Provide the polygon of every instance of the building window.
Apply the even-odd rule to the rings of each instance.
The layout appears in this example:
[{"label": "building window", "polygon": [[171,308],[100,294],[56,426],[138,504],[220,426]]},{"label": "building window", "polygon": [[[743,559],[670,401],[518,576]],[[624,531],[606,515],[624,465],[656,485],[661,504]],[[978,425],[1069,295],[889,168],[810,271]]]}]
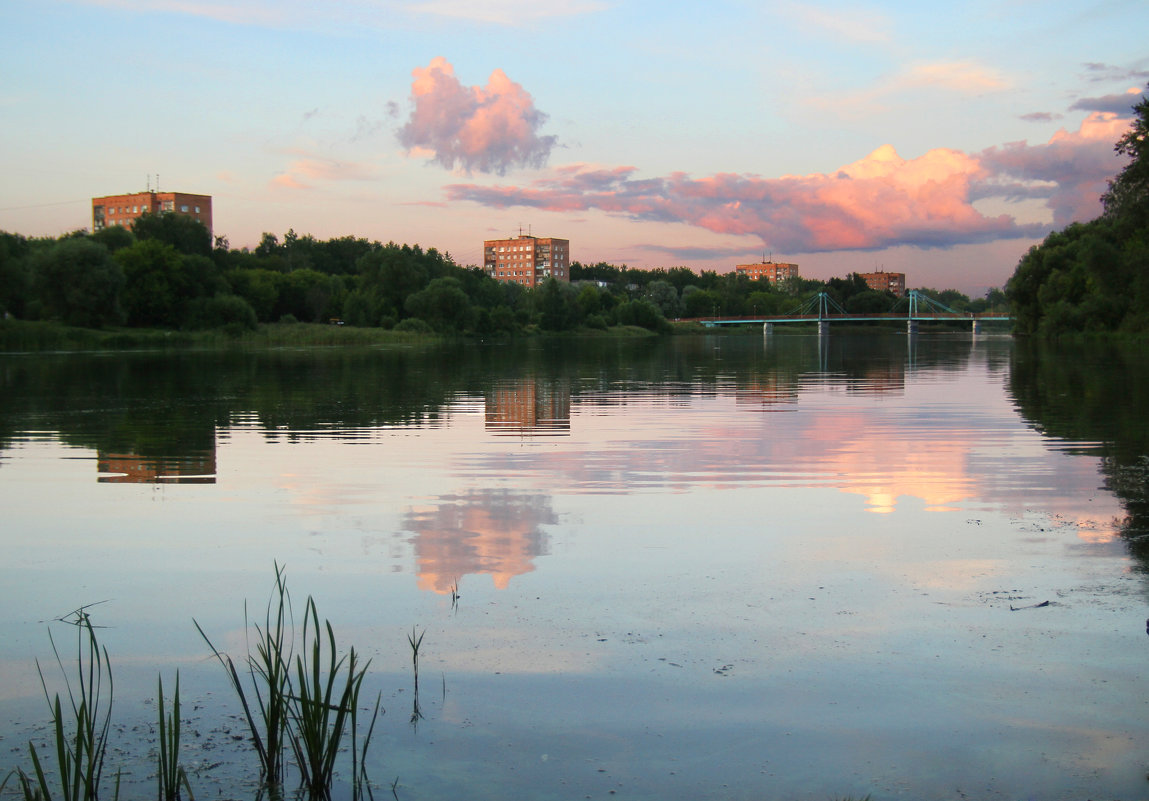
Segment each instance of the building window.
[{"label": "building window", "polygon": [[190,208],[186,205],[181,205],[179,210],[183,213],[187,213],[189,209]]}]

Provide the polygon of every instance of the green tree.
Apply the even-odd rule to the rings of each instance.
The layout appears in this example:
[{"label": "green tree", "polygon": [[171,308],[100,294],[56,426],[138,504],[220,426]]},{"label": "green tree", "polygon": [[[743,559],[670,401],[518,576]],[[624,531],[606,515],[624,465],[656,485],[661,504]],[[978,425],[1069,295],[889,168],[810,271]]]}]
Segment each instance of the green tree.
[{"label": "green tree", "polygon": [[720,296],[712,290],[704,289],[692,285],[685,288],[682,293],[683,311],[683,316],[688,318],[709,317],[718,315],[720,307]]},{"label": "green tree", "polygon": [[173,212],[164,212],[158,214],[146,213],[137,218],[132,228],[132,233],[137,240],[156,240],[172,246],[181,253],[189,255],[198,255],[210,257],[212,253],[212,237],[206,226],[189,215]]},{"label": "green tree", "polygon": [[1101,197],[1106,216],[1112,219],[1124,219],[1139,227],[1149,223],[1149,93],[1142,93],[1141,98],[1132,108],[1135,116],[1131,128],[1115,143],[1115,150],[1119,155],[1128,156],[1131,160],[1110,183],[1108,191]]},{"label": "green tree", "polygon": [[658,308],[663,317],[673,319],[680,317],[682,306],[678,291],[673,284],[666,280],[659,279],[648,283],[643,296]]},{"label": "green tree", "polygon": [[31,271],[28,261],[30,246],[27,239],[20,235],[0,231],[0,318],[9,313],[21,318],[26,315],[28,305],[31,299],[32,281]]},{"label": "green tree", "polygon": [[123,269],[125,280],[123,304],[128,324],[134,326],[179,328],[186,324],[189,304],[197,298],[209,298],[228,289],[214,261],[203,255],[183,255],[173,246],[156,239],[144,239],[118,251],[114,257]]},{"label": "green tree", "polygon": [[566,331],[576,326],[580,316],[575,294],[577,290],[567,282],[560,282],[553,278],[548,278],[538,290],[541,315],[539,324],[542,329],[549,331]]},{"label": "green tree", "polygon": [[279,292],[273,318],[278,319],[290,315],[301,321],[318,322],[326,322],[330,318],[340,316],[345,290],[339,276],[330,276],[311,269],[298,269],[287,273],[278,279]]},{"label": "green tree", "polygon": [[247,301],[236,295],[222,292],[212,297],[197,298],[189,304],[188,318],[188,327],[195,329],[220,328],[236,333],[248,330],[253,330],[258,326],[255,312]]},{"label": "green tree", "polygon": [[669,324],[653,303],[643,299],[621,303],[615,310],[615,318],[619,324],[637,326],[658,332],[663,332],[669,329]]},{"label": "green tree", "polygon": [[850,297],[843,305],[847,312],[858,314],[882,313],[891,311],[896,300],[889,292],[880,292],[872,289],[868,289]]},{"label": "green tree", "polygon": [[127,228],[117,225],[103,228],[91,234],[91,239],[105,246],[113,254],[123,248],[130,246],[136,241],[136,237]]},{"label": "green tree", "polygon": [[424,321],[436,331],[443,333],[459,333],[471,327],[472,308],[459,280],[452,277],[442,277],[431,281],[426,288],[409,296],[406,302],[406,309],[409,314]]},{"label": "green tree", "polygon": [[119,323],[122,319],[120,295],[124,285],[124,272],[104,246],[85,237],[64,239],[50,246],[37,250],[31,257],[31,270],[35,296],[41,303],[44,316],[71,325],[87,327],[99,327]]}]

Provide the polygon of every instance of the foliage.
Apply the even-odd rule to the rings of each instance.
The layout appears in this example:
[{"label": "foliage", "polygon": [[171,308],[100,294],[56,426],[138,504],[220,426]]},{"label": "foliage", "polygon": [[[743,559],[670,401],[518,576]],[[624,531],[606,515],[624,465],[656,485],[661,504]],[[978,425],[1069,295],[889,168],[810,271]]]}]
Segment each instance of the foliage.
[{"label": "foliage", "polygon": [[[223,668],[240,702],[259,762],[262,780],[272,788],[282,785],[284,764],[283,758],[289,714],[288,707],[290,691],[290,665],[293,643],[293,623],[290,598],[283,569],[276,563],[274,592],[266,607],[263,627],[254,626],[257,637],[254,655],[250,650],[244,662],[251,689],[250,699],[239,670],[231,657],[217,649],[197,622],[193,620],[195,627]],[[245,605],[245,630],[248,624]]]},{"label": "foliage", "polygon": [[[96,801],[99,796],[111,722],[113,683],[107,651],[99,644],[87,608],[83,607],[57,620],[75,625],[77,637],[76,660],[77,686],[73,688],[56,645],[49,632],[52,648],[67,688],[68,706],[63,705],[60,694],[50,695],[44,674],[37,660],[41,685],[51,710],[56,762],[55,777],[59,781],[60,798],[70,801]],[[29,742],[29,752],[33,767],[32,777],[20,770],[17,774],[25,799],[52,799],[48,772],[34,744]],[[117,775],[114,797],[118,798],[120,780]]]},{"label": "foliage", "polygon": [[[325,620],[322,631],[314,601],[309,596],[305,606],[301,653],[296,658],[296,673],[289,705],[291,724],[290,740],[302,787],[307,791],[309,799],[329,799],[336,760],[342,746],[344,734],[351,733],[352,787],[356,798],[361,796],[366,777],[363,763],[378,713],[381,696],[377,701],[361,754],[357,742],[359,694],[369,661],[361,665],[353,646],[347,655],[337,656],[334,632],[330,622]],[[324,652],[324,631],[327,648]]]},{"label": "foliage", "polygon": [[257,330],[257,318],[254,311],[246,300],[236,295],[221,293],[209,298],[198,298],[190,304],[187,317],[187,328],[203,330],[201,329],[221,328],[234,333]]},{"label": "foliage", "polygon": [[211,256],[213,248],[211,234],[203,223],[186,214],[171,212],[165,212],[157,214],[146,213],[139,216],[133,224],[131,232],[138,241],[154,240],[172,247],[182,254],[189,255]]},{"label": "foliage", "polygon": [[122,299],[129,325],[141,327],[156,327],[179,328],[187,325],[190,307],[196,299],[209,297],[228,288],[213,261],[203,256],[183,255],[173,246],[154,239],[145,239],[118,251],[114,257],[124,270],[125,282]]},{"label": "foliage", "polygon": [[[687,267],[636,269],[601,262],[593,265],[571,264],[572,282],[548,280],[536,287],[497,281],[479,267],[457,265],[449,254],[415,245],[373,242],[352,236],[323,241],[290,230],[281,237],[267,232],[255,249],[230,250],[226,237],[216,237],[214,249],[205,248],[203,227],[181,214],[149,216],[135,233],[116,227],[90,236],[78,230],[56,240],[30,240],[0,231],[0,311],[26,320],[47,319],[74,325],[115,325],[185,331],[213,329],[236,339],[256,326],[290,321],[346,323],[346,328],[379,328],[420,335],[429,333],[491,337],[636,326],[665,333],[670,319],[789,313],[809,294],[828,287],[821,281],[795,278],[777,285],[737,273],[695,272]],[[829,280],[830,292],[855,311],[887,311],[896,299],[887,294],[874,294],[856,274]],[[957,299],[951,305],[976,311],[965,296],[948,289]]]},{"label": "foliage", "polygon": [[354,648],[341,657],[337,653],[334,631],[328,620],[320,627],[316,605],[310,595],[305,603],[300,653],[294,656],[294,616],[283,567],[275,564],[275,585],[262,628],[254,626],[257,637],[254,655],[249,651],[246,661],[251,697],[232,658],[216,649],[197,622],[195,626],[224,669],[240,701],[260,762],[261,776],[275,798],[283,783],[285,764],[283,758],[284,747],[289,744],[302,786],[310,801],[328,801],[337,757],[343,747],[344,736],[350,733],[351,745],[353,799],[359,799],[367,786],[365,759],[380,708],[381,695],[377,700],[361,747],[358,741],[358,717],[359,695],[368,664],[361,664]]},{"label": "foliage", "polygon": [[171,710],[166,714],[162,676],[158,680],[157,706],[158,714],[158,735],[159,745],[157,779],[158,785],[157,801],[177,801],[181,798],[180,787],[186,789],[190,798],[194,798],[186,772],[179,760],[180,734],[180,701],[179,674],[177,670]]},{"label": "foliage", "polygon": [[86,238],[65,238],[46,248],[39,249],[31,254],[31,267],[33,288],[42,306],[42,316],[76,326],[97,328],[117,323],[122,319],[120,294],[125,282],[123,270],[103,245]]},{"label": "foliage", "polygon": [[1128,132],[1116,144],[1115,151],[1132,159],[1111,184],[1103,198],[1104,212],[1099,218],[1054,232],[1022,258],[1005,288],[1018,332],[1050,337],[1064,334],[1122,332],[1139,335],[1149,330],[1149,143],[1149,98],[1143,98],[1133,109],[1136,119]]},{"label": "foliage", "polygon": [[413,317],[421,319],[430,325],[433,330],[442,333],[459,333],[471,327],[471,320],[473,313],[470,301],[463,289],[460,281],[453,277],[441,277],[433,280],[423,289],[410,295],[405,302],[405,310]]},{"label": "foliage", "polygon": [[1127,156],[1131,159],[1115,179],[1110,182],[1108,191],[1101,197],[1106,217],[1130,220],[1134,225],[1143,226],[1149,223],[1149,93],[1142,93],[1140,101],[1132,107],[1134,118],[1132,126],[1116,143],[1115,150],[1119,155]]},{"label": "foliage", "polygon": [[622,325],[631,325],[645,328],[652,331],[663,332],[669,330],[669,324],[656,307],[649,301],[640,299],[626,302],[617,307],[615,314],[617,322]]}]

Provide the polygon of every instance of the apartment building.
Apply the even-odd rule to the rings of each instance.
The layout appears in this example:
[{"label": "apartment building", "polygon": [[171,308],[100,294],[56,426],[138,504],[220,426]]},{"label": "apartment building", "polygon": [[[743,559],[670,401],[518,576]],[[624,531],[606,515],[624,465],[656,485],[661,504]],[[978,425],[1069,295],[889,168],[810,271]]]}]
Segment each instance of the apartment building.
[{"label": "apartment building", "polygon": [[899,297],[904,297],[906,290],[904,273],[893,273],[882,271],[858,274],[864,280],[869,288],[878,291],[888,291]]},{"label": "apartment building", "polygon": [[141,192],[92,198],[92,230],[97,231],[117,225],[130,229],[137,218],[144,214],[176,213],[188,215],[203,223],[210,235],[212,228],[212,196],[175,192],[145,191]]},{"label": "apartment building", "polygon": [[484,240],[484,268],[489,275],[502,282],[513,282],[530,287],[540,285],[548,278],[570,282],[570,249],[569,240],[520,234],[512,239]]},{"label": "apartment building", "polygon": [[747,275],[751,280],[767,280],[771,283],[778,283],[785,280],[799,277],[798,264],[788,263],[776,263],[772,261],[764,261],[760,263],[740,265],[735,266],[736,272]]}]

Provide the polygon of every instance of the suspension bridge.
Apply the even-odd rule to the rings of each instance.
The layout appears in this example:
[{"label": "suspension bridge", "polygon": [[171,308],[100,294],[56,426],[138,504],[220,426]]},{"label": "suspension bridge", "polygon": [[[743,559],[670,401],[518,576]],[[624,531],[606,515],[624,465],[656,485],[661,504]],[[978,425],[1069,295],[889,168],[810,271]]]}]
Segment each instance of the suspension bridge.
[{"label": "suspension bridge", "polygon": [[917,333],[919,322],[968,322],[973,333],[979,333],[982,322],[1011,322],[1010,314],[1002,312],[986,312],[974,313],[957,311],[917,290],[911,290],[906,294],[907,310],[876,313],[853,313],[846,310],[825,292],[821,292],[788,314],[769,316],[741,316],[696,318],[692,320],[708,327],[727,325],[762,324],[764,333],[771,333],[775,324],[817,323],[819,334],[827,333],[829,323],[847,323],[889,321],[905,321],[907,333]]}]

